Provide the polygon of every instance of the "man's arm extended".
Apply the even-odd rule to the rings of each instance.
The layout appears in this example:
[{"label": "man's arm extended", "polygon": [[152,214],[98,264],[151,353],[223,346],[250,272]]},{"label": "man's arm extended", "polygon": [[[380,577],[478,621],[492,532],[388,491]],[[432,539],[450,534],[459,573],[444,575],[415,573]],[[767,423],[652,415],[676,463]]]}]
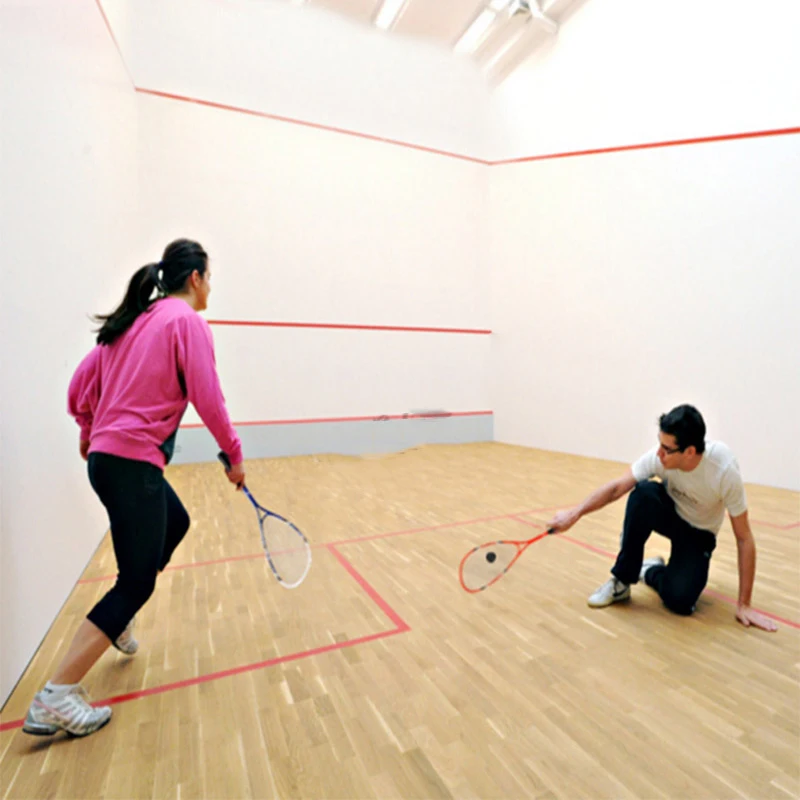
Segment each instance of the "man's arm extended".
[{"label": "man's arm extended", "polygon": [[769,631],[777,631],[777,626],[772,620],[750,607],[755,576],[756,558],[756,546],[749,523],[747,510],[743,514],[730,518],[736,540],[737,547],[739,578],[739,592],[736,616],[737,620],[747,627],[754,626]]}]

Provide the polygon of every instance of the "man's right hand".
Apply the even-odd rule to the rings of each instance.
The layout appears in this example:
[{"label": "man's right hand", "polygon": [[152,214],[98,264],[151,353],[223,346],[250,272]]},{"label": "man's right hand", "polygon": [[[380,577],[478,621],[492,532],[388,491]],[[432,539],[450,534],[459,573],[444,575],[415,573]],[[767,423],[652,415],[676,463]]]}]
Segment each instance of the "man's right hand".
[{"label": "man's right hand", "polygon": [[551,530],[555,533],[563,533],[573,526],[582,517],[579,511],[576,507],[571,509],[560,511],[547,523],[547,528]]}]

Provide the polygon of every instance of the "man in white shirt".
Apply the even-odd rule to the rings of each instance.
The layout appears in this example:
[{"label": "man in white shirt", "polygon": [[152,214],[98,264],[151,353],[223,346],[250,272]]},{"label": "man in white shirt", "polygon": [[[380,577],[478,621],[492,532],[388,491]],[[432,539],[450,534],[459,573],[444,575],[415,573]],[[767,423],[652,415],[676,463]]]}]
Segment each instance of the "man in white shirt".
[{"label": "man in white shirt", "polygon": [[[624,475],[600,488],[575,508],[558,513],[547,526],[555,532],[565,532],[584,515],[603,507],[631,492],[627,502],[619,555],[611,571],[612,577],[588,598],[590,607],[602,607],[630,598],[630,585],[642,580],[657,592],[668,609],[678,614],[691,615],[708,579],[709,563],[726,510],[730,516],[738,550],[739,592],[736,619],[747,627],[754,626],[769,631],[778,630],[773,621],[750,607],[755,574],[756,548],[748,519],[746,498],[738,463],[729,448],[722,442],[705,442],[706,427],[702,417],[694,406],[681,405],[662,415],[659,421],[659,446],[640,457]],[[653,530],[671,540],[670,560],[666,565],[661,557],[644,559],[644,546]]]}]

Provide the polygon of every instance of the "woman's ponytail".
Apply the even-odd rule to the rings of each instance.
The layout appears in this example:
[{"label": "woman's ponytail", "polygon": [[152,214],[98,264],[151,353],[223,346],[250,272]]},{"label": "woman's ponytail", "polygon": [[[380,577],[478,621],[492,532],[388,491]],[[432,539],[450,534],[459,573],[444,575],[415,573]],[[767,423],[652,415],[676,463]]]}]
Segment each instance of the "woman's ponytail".
[{"label": "woman's ponytail", "polygon": [[159,286],[159,264],[149,264],[137,270],[130,281],[124,299],[114,311],[106,315],[94,315],[95,322],[102,322],[102,326],[97,333],[96,343],[110,345],[130,327],[139,315],[147,309],[155,298],[152,298],[153,293]]},{"label": "woman's ponytail", "polygon": [[105,315],[95,315],[94,320],[103,325],[97,332],[97,344],[111,344],[129,328],[141,313],[147,310],[151,304],[162,297],[184,291],[192,274],[196,271],[202,276],[207,269],[208,256],[200,244],[189,239],[179,239],[170,243],[166,248],[160,262],[149,264],[139,269],[130,280],[126,294],[122,302],[112,313]]}]

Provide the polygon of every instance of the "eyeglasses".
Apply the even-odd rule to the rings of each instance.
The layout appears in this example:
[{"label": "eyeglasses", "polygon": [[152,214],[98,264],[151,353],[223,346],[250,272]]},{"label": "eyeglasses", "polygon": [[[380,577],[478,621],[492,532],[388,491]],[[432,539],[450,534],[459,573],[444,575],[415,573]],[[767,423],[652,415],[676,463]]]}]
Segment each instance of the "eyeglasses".
[{"label": "eyeglasses", "polygon": [[659,449],[663,450],[667,455],[674,454],[682,451],[684,449],[679,447],[673,448],[669,448],[659,442]]}]

